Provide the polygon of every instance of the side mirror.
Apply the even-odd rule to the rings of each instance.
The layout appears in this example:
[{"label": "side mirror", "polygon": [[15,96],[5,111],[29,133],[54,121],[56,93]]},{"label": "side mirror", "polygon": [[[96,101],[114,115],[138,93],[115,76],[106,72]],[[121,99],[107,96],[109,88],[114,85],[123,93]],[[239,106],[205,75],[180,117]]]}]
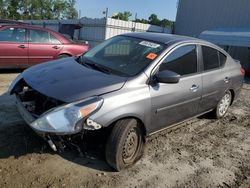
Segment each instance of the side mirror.
[{"label": "side mirror", "polygon": [[166,70],[165,71],[161,71],[156,74],[156,78],[158,82],[163,83],[178,83],[180,79],[181,76],[178,74],[172,71]]}]

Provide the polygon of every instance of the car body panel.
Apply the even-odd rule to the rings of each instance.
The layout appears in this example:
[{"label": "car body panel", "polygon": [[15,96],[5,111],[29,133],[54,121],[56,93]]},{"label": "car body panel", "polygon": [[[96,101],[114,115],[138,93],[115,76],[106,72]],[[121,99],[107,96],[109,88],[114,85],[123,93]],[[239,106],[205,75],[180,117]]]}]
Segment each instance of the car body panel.
[{"label": "car body panel", "polygon": [[[175,84],[170,84],[158,83],[154,85],[150,86],[150,90],[152,105],[151,110],[152,108],[151,116],[152,114],[152,122],[154,125],[151,130],[156,131],[177,122],[182,121],[197,114],[201,98],[202,84],[202,79],[200,73],[192,76],[188,76],[180,79],[179,83]],[[190,89],[195,85],[198,86],[198,90],[194,92]]]},{"label": "car body panel", "polygon": [[216,69],[218,70],[207,71],[209,72],[202,73],[202,83],[203,87],[202,92],[202,98],[199,110],[200,114],[201,113],[210,109],[213,109],[217,104],[224,94],[227,89],[228,91],[228,89],[230,85],[230,81],[229,83],[225,83],[224,78],[229,76],[230,73],[227,71],[225,72],[221,70],[223,69]]},{"label": "car body panel", "polygon": [[[0,45],[0,67],[4,68],[23,67],[27,67],[29,64],[28,48],[28,44],[27,42],[23,43],[18,43],[12,42],[14,43],[5,42],[1,42]],[[19,47],[22,46],[24,47]]]},{"label": "car body panel", "polygon": [[45,62],[50,61],[55,59],[59,56],[61,51],[62,51],[63,47],[63,45],[59,44],[39,44],[29,43],[29,51],[28,49],[29,55],[29,64],[32,65],[38,64],[42,62]]},{"label": "car body panel", "polygon": [[[12,67],[21,66],[25,67],[28,66],[28,50],[27,33],[27,29],[25,29],[24,32],[23,39],[22,41],[18,41],[17,38],[16,39],[17,41],[10,41],[12,42],[4,41],[4,40],[0,42],[0,65],[4,67]],[[13,31],[12,35],[15,35],[11,37],[18,37],[19,37],[17,33],[19,33],[17,31]],[[10,27],[6,27],[5,29],[7,30],[11,30]],[[1,31],[1,26],[0,29]]]},{"label": "car body panel", "polygon": [[118,90],[123,86],[126,81],[126,77],[120,77],[113,75],[109,75],[86,67],[76,62],[74,58],[70,57],[71,58],[65,58],[61,60],[57,60],[35,66],[31,67],[31,68],[24,71],[22,75],[27,84],[36,90],[43,94],[47,96],[67,103],[72,102],[93,96]]},{"label": "car body panel", "polygon": [[[107,127],[116,121],[123,118],[132,117],[136,118],[144,124],[146,129],[150,128],[151,120],[151,116],[148,114],[151,114],[151,102],[150,97],[149,86],[144,82],[149,78],[145,74],[141,74],[134,79],[129,79],[124,86],[120,90],[102,95],[101,96],[104,100],[102,108],[96,113],[90,116],[90,118],[101,124],[103,127]],[[147,132],[149,131],[151,130],[147,130]]]}]

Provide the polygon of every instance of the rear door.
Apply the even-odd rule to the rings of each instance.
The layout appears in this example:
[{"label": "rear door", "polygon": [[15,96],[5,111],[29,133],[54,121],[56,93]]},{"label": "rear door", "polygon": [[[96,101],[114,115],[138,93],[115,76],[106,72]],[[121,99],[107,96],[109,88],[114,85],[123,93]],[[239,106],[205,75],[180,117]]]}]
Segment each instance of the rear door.
[{"label": "rear door", "polygon": [[34,29],[29,29],[29,64],[32,65],[41,63],[45,62],[50,61],[57,58],[60,52],[63,47],[60,41],[56,39],[53,35],[46,31]]},{"label": "rear door", "polygon": [[0,31],[0,67],[12,68],[13,67],[24,67],[28,66],[28,44],[26,38],[26,29],[24,28],[12,27],[8,27]]},{"label": "rear door", "polygon": [[229,88],[230,84],[230,73],[229,71],[225,71],[223,68],[226,62],[227,58],[224,54],[218,51],[218,50],[208,46],[199,46],[199,51],[202,56],[201,60],[202,58],[203,64],[202,62],[203,67],[202,80],[203,83],[202,98],[200,107],[199,112],[204,112],[215,108],[217,104],[228,88]]},{"label": "rear door", "polygon": [[170,125],[184,120],[193,116],[197,115],[199,105],[201,98],[202,84],[202,80],[199,71],[197,52],[196,45],[186,45],[177,48],[169,55],[164,59],[160,66],[158,71],[169,70],[173,71],[181,75],[180,81],[176,84],[172,84],[158,83],[150,86],[150,90],[152,106],[152,132],[162,129]]}]

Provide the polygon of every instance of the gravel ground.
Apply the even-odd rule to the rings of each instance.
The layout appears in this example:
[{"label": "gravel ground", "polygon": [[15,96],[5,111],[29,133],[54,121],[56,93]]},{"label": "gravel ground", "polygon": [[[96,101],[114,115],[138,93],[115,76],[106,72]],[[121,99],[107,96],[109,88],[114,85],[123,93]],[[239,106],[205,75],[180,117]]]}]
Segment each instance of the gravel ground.
[{"label": "gravel ground", "polygon": [[174,128],[165,131],[153,136],[148,139],[144,156],[138,163],[131,168],[120,172],[115,172],[106,164],[101,150],[97,146],[87,152],[88,157],[81,157],[76,153],[72,151],[68,151],[62,154],[53,153],[48,147],[21,119],[13,103],[13,99],[6,94],[7,87],[17,74],[8,72],[0,74],[0,187],[165,187],[240,187],[245,188],[250,187],[250,93],[250,86],[245,84],[241,92],[240,96],[231,108],[227,116],[220,120],[215,120],[203,117],[193,119]]}]

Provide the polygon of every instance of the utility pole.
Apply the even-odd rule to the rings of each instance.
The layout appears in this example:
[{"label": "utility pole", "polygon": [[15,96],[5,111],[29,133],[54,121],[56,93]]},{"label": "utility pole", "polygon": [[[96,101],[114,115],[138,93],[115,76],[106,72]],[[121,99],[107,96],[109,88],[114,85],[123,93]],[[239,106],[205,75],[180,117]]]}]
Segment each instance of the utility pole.
[{"label": "utility pole", "polygon": [[105,11],[103,11],[103,15],[104,13],[106,20],[108,17],[108,13],[109,9],[107,7]]},{"label": "utility pole", "polygon": [[135,17],[134,24],[133,32],[137,31],[136,30],[136,23],[137,17],[137,13],[135,13]]},{"label": "utility pole", "polygon": [[78,17],[80,20],[81,16],[81,9],[79,9]]},{"label": "utility pole", "polygon": [[105,12],[106,12],[105,18],[106,17],[107,20],[108,16],[108,11],[109,11],[107,7]]},{"label": "utility pole", "polygon": [[104,37],[105,35],[104,39],[107,39],[107,34],[108,20],[108,13],[109,9],[107,7],[105,12],[104,10],[103,13],[104,15],[105,13],[105,26]]}]

